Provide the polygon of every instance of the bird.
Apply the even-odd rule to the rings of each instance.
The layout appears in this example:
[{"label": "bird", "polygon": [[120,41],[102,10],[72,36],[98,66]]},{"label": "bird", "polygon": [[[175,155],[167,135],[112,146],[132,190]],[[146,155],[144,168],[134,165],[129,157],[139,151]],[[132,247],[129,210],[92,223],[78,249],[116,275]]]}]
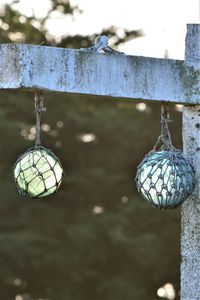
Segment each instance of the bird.
[{"label": "bird", "polygon": [[84,51],[86,50],[106,53],[125,54],[124,53],[113,49],[109,46],[108,45],[108,37],[104,35],[101,35],[96,37],[95,42],[93,46],[88,48],[82,48],[79,50],[84,50]]}]

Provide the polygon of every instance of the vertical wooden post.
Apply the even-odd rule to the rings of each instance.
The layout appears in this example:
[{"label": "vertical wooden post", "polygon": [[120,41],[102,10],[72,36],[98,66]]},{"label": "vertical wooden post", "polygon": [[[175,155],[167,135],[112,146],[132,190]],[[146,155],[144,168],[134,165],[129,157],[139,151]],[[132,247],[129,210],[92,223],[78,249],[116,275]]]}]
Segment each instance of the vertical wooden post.
[{"label": "vertical wooden post", "polygon": [[[196,187],[194,192],[182,206],[182,218],[181,249],[182,260],[181,265],[181,300],[200,300],[200,105],[194,105],[192,106],[185,106],[183,112],[183,149],[184,153],[191,161],[196,172]],[[196,24],[192,24],[187,26],[185,61],[190,65],[195,66],[199,66],[200,62],[200,25]]]}]

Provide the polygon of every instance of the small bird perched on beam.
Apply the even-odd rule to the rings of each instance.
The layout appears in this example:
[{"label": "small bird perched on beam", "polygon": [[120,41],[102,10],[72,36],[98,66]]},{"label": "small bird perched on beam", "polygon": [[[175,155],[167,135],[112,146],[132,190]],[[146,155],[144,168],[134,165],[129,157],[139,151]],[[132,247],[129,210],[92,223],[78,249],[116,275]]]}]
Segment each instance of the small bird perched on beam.
[{"label": "small bird perched on beam", "polygon": [[87,50],[91,51],[89,50],[100,52],[113,53],[120,54],[124,54],[124,53],[113,49],[109,46],[108,45],[108,37],[104,35],[99,35],[101,36],[96,37],[95,42],[93,46],[89,48],[82,48],[79,50]]}]

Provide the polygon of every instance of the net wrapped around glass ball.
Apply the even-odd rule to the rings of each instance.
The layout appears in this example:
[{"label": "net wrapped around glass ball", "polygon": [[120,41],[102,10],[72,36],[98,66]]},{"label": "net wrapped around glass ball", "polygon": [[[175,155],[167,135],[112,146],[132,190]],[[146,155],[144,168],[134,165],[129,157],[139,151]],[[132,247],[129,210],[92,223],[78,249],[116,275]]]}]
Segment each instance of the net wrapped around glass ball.
[{"label": "net wrapped around glass ball", "polygon": [[139,192],[148,203],[155,207],[162,208],[175,208],[185,201],[188,197],[193,191],[195,184],[194,173],[193,168],[188,160],[184,158],[181,151],[152,151],[148,154],[147,154],[138,167],[136,175],[136,185]]},{"label": "net wrapped around glass ball", "polygon": [[57,191],[61,183],[63,175],[63,170],[60,161],[52,151],[41,146],[36,146],[29,149],[23,154],[18,158],[14,166],[14,178],[18,189],[20,194],[27,197],[34,198],[39,198],[51,195]]}]

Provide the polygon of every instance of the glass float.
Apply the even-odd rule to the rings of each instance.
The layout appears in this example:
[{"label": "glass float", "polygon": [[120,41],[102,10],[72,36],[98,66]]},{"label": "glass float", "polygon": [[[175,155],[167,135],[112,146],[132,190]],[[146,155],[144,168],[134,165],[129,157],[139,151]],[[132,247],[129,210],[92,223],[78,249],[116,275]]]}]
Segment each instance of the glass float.
[{"label": "glass float", "polygon": [[32,198],[39,198],[51,195],[57,191],[61,183],[63,175],[63,170],[60,161],[51,150],[45,148],[41,146],[40,135],[40,124],[41,112],[45,111],[45,108],[43,106],[43,96],[42,92],[35,92],[35,101],[36,123],[36,131],[35,146],[29,149],[23,154],[18,158],[14,166],[14,177],[17,187],[19,191],[20,195]]},{"label": "glass float", "polygon": [[164,104],[163,103],[161,113],[161,134],[152,151],[147,154],[138,167],[135,180],[136,182],[137,190],[148,203],[155,207],[162,208],[175,208],[185,201],[193,191],[195,186],[195,177],[192,165],[183,155],[181,151],[176,149],[172,144],[171,138],[168,126],[168,122],[170,122],[168,105]]},{"label": "glass float", "polygon": [[180,151],[176,151],[172,152],[168,151],[162,151],[154,152],[152,151],[146,156],[138,167],[136,177],[136,182],[137,188],[140,193],[147,202],[156,207],[163,208],[174,208],[178,206],[187,199],[192,192],[194,188],[194,174],[193,169],[190,163],[185,159]]},{"label": "glass float", "polygon": [[59,160],[52,151],[41,146],[37,147],[34,147],[28,150],[23,154],[19,157],[15,164],[14,169],[14,175],[16,184],[21,195],[26,196],[33,198],[45,197],[57,191],[61,183],[63,175],[63,170],[61,164]]}]

